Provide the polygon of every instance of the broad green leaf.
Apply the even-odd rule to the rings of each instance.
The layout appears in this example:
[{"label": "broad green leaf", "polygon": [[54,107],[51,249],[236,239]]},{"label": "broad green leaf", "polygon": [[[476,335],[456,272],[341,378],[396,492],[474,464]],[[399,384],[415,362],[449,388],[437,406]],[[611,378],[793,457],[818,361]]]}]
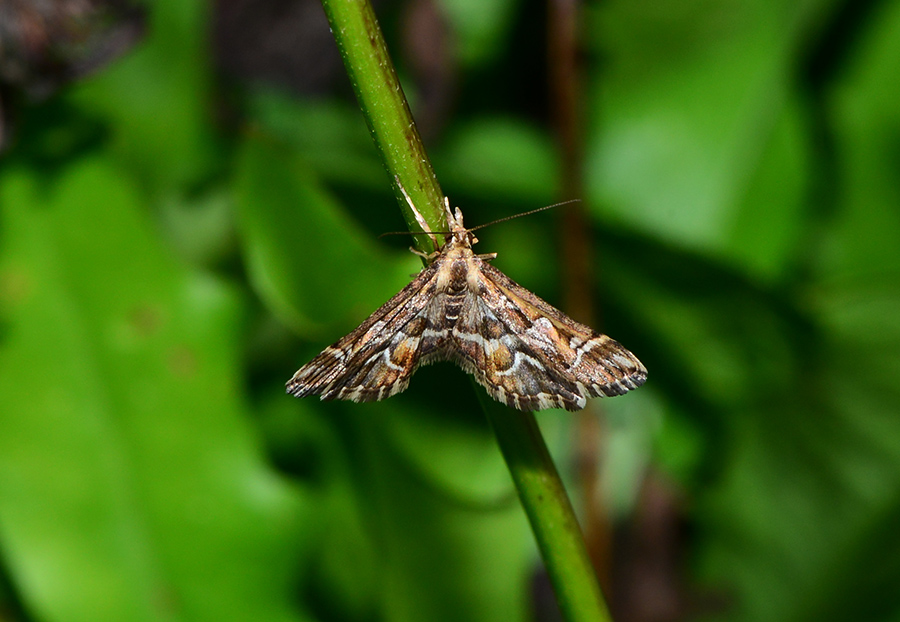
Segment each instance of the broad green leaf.
[{"label": "broad green leaf", "polygon": [[321,187],[299,157],[265,137],[247,137],[237,163],[236,188],[244,250],[252,279],[260,295],[282,319],[298,330],[336,339],[335,329],[352,328],[352,324],[360,322],[409,282],[411,275],[421,269],[421,262],[411,254],[390,255],[377,247],[340,208],[336,200]]},{"label": "broad green leaf", "polygon": [[436,168],[449,186],[455,187],[475,196],[487,198],[497,196],[528,202],[535,208],[548,204],[556,195],[559,163],[551,140],[535,128],[515,120],[504,118],[480,118],[456,127],[435,159]]},{"label": "broad green leaf", "polygon": [[304,484],[315,507],[315,535],[305,553],[304,564],[309,567],[308,585],[313,586],[320,609],[326,608],[334,619],[372,619],[382,607],[383,587],[382,582],[386,562],[381,553],[376,524],[367,499],[371,496],[365,486],[361,486],[353,470],[358,466],[365,470],[365,459],[351,452],[342,433],[343,426],[339,412],[336,423],[334,408],[320,407],[316,400],[297,400],[284,395],[283,384],[278,383],[267,391],[260,408],[262,429],[268,442],[269,453],[278,466]]},{"label": "broad green leaf", "polygon": [[303,495],[268,470],[247,417],[241,390],[239,332],[241,308],[233,293],[218,282],[187,271],[173,259],[148,220],[133,183],[121,169],[101,157],[83,159],[57,175],[40,177],[12,165],[0,177],[0,325],[0,526],[7,567],[29,610],[40,620],[303,620],[294,603],[293,583],[300,579],[296,559],[306,547],[304,532],[310,514]]},{"label": "broad green leaf", "polygon": [[[479,427],[453,416],[453,409],[415,409],[414,387],[401,395],[381,403],[353,404],[307,400],[285,405],[280,385],[267,403],[265,428],[277,463],[309,484],[321,523],[317,528],[316,546],[308,552],[318,602],[336,618],[351,619],[378,614],[387,620],[526,620],[525,597],[534,548],[508,474],[484,422]],[[447,365],[446,374],[462,374]]]},{"label": "broad green leaf", "polygon": [[833,209],[834,226],[825,240],[816,268],[821,277],[857,289],[861,279],[870,284],[873,280],[895,285],[888,276],[900,273],[900,217],[897,206],[900,201],[900,184],[897,177],[897,137],[900,130],[900,117],[896,103],[900,87],[893,78],[900,65],[900,7],[890,3],[874,14],[856,55],[847,61],[847,71],[834,86],[829,98],[828,115],[834,126],[835,147],[841,156],[837,192]]},{"label": "broad green leaf", "polygon": [[588,109],[591,132],[587,140],[587,176],[589,194],[603,214],[660,238],[740,263],[745,270],[770,280],[780,276],[793,256],[804,199],[806,156],[798,105],[790,89],[795,48],[815,14],[807,5],[791,5],[776,11],[772,2],[745,3],[669,2],[661,6],[614,2],[594,16],[591,42],[603,56]]},{"label": "broad green leaf", "polygon": [[814,341],[801,340],[803,357],[790,376],[790,391],[772,391],[766,383],[754,407],[738,413],[732,423],[734,446],[715,492],[706,501],[705,569],[728,581],[741,607],[740,616],[722,616],[730,620],[864,620],[897,619],[900,604],[895,591],[884,586],[896,581],[897,538],[888,529],[900,506],[900,384],[900,261],[900,218],[897,211],[898,183],[895,166],[900,113],[895,105],[900,87],[893,77],[899,68],[900,6],[885,4],[859,36],[862,43],[831,91],[829,113],[839,154],[831,181],[836,184],[829,208],[832,217],[821,225],[802,302],[818,326]]},{"label": "broad green leaf", "polygon": [[268,90],[250,95],[248,112],[261,128],[272,134],[292,150],[310,171],[325,181],[384,191],[386,178],[384,168],[379,159],[360,111],[342,100],[298,100]]},{"label": "broad green leaf", "polygon": [[[450,417],[413,411],[407,412],[403,404],[396,404],[393,415],[384,421],[384,437],[398,453],[411,462],[410,467],[435,488],[443,491],[448,497],[473,506],[482,505],[487,509],[516,503],[513,497],[515,493],[495,440],[486,428],[473,426],[471,422],[454,420]],[[459,375],[464,373],[450,363],[441,363],[436,373]],[[483,391],[481,387],[472,383],[471,391]]]},{"label": "broad green leaf", "polygon": [[482,65],[494,59],[502,50],[502,45],[508,40],[507,36],[514,22],[514,10],[517,4],[516,0],[440,0],[439,5],[451,25],[456,56],[462,64],[470,66]]},{"label": "broad green leaf", "polygon": [[[409,412],[408,416],[386,402],[355,409],[354,422],[359,431],[357,450],[363,458],[366,506],[377,530],[379,549],[382,553],[381,591],[383,616],[391,621],[446,620],[482,621],[527,619],[525,596],[533,547],[525,519],[511,489],[507,495],[489,497],[483,489],[478,495],[448,488],[443,478],[435,478],[434,470],[420,471],[417,465],[410,465],[410,456],[402,445],[399,453],[391,435],[398,430],[398,419],[427,417],[424,413]],[[429,443],[436,461],[442,459],[454,464],[466,459],[485,466],[495,462],[497,449],[485,445],[484,438],[474,443],[458,435],[445,443],[433,438]],[[466,473],[491,473],[488,482],[497,482],[496,470],[468,466]]]}]

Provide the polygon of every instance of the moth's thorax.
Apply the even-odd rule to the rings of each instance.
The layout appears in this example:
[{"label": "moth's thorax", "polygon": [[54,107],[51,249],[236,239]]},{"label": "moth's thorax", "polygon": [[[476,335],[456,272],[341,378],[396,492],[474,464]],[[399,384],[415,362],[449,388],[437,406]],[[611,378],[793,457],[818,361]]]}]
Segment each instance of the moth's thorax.
[{"label": "moth's thorax", "polygon": [[446,255],[457,250],[472,252],[471,247],[478,242],[477,238],[469,231],[461,230],[454,230],[451,236],[442,249],[442,254]]},{"label": "moth's thorax", "polygon": [[437,273],[437,290],[450,295],[460,295],[469,290],[478,291],[478,276],[482,259],[476,256],[468,244],[454,245],[449,242],[438,258]]}]

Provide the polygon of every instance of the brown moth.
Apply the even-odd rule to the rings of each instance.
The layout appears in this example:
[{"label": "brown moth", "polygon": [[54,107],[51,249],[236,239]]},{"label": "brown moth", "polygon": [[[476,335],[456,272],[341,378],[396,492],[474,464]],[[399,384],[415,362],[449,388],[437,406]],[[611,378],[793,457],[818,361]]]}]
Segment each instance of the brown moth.
[{"label": "brown moth", "polygon": [[474,377],[494,399],[521,410],[560,408],[574,411],[584,408],[589,397],[618,396],[645,383],[647,371],[639,360],[616,341],[576,322],[487,263],[497,254],[474,255],[472,247],[478,240],[463,224],[463,216],[458,207],[453,213],[446,198],[445,208],[451,231],[449,240],[434,253],[426,257],[430,262],[411,282],[355,329],[298,370],[287,384],[287,392],[298,397],[320,395],[322,400],[343,399],[358,402],[380,400],[404,391],[417,367],[440,361],[453,361]]}]

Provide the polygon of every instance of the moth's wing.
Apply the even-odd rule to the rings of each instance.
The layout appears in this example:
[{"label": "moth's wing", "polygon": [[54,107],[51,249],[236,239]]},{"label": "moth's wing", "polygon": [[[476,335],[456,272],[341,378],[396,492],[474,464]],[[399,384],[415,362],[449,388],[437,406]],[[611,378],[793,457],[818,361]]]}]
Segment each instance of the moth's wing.
[{"label": "moth's wing", "polygon": [[[524,410],[541,409],[560,405],[572,411],[583,408],[588,397],[620,395],[643,384],[647,374],[645,367],[634,355],[608,336],[597,333],[588,327],[576,322],[487,263],[481,265],[483,290],[477,298],[483,309],[481,313],[482,333],[486,337],[506,331],[506,335],[487,347],[489,368],[495,373],[486,375],[486,382],[501,381],[500,388],[508,392],[512,371],[501,375],[505,363],[521,377],[515,384],[515,390],[525,390],[528,400],[524,407],[511,404]],[[491,345],[500,347],[495,351],[490,350]]]},{"label": "moth's wing", "polygon": [[450,345],[446,350],[452,359],[475,377],[494,399],[520,410],[540,410],[548,408],[563,408],[577,411],[585,406],[586,400],[575,383],[559,370],[545,364],[529,342],[510,327],[509,318],[501,319],[504,310],[493,307],[484,297],[473,294],[469,295],[462,312],[449,337]]},{"label": "moth's wing", "polygon": [[436,266],[432,263],[402,290],[376,311],[355,330],[326,349],[297,371],[287,385],[287,392],[298,397],[321,395],[322,400],[345,399],[359,402],[384,399],[405,390],[422,354],[438,346],[441,335],[427,329],[430,324],[426,312],[436,287]]}]

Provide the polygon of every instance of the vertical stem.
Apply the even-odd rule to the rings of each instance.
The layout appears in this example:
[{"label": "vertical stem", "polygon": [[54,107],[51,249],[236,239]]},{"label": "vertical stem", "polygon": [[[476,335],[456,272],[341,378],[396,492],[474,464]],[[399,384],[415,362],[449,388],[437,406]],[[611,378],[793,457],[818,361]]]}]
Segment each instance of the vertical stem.
[{"label": "vertical stem", "polygon": [[609,613],[585,547],[584,541],[571,504],[542,436],[533,413],[515,411],[490,400],[483,391],[479,391],[483,405],[517,489],[519,497],[528,517],[564,619],[568,622],[604,622],[612,619]]},{"label": "vertical stem", "polygon": [[[407,203],[399,186],[401,185],[433,231],[447,231],[447,226],[442,207],[444,197],[410,111],[390,57],[379,25],[368,0],[322,0],[323,6],[370,132],[394,186],[396,196],[410,231],[423,231],[422,227]],[[416,247],[424,253],[436,250],[427,235],[416,235]]]},{"label": "vertical stem", "polygon": [[[550,80],[557,142],[562,162],[562,198],[581,197],[584,192],[583,159],[583,118],[578,103],[582,101],[578,60],[578,29],[581,0],[548,0],[548,27]],[[576,437],[575,456],[584,504],[583,514],[585,537],[592,560],[602,585],[608,592],[610,587],[610,562],[612,555],[612,528],[599,494],[599,473],[598,439],[603,438],[604,425],[597,415],[598,405],[577,413],[575,423]],[[585,202],[568,205],[563,212],[561,223],[564,309],[574,318],[589,325],[598,325],[595,306],[591,297],[595,257],[591,250],[590,230]]]},{"label": "vertical stem", "polygon": [[[532,414],[515,411],[491,401],[479,387],[478,395],[482,397],[485,412],[492,426],[534,533],[564,618],[568,622],[606,622],[610,618],[586,552],[583,540],[569,500]],[[324,7],[371,133],[391,178],[404,188],[432,230],[446,230],[441,204],[443,196],[411,116],[371,6],[367,0],[323,0]],[[399,201],[412,231],[423,230],[395,184]],[[417,236],[419,248],[426,252],[433,250],[426,236]]]}]

